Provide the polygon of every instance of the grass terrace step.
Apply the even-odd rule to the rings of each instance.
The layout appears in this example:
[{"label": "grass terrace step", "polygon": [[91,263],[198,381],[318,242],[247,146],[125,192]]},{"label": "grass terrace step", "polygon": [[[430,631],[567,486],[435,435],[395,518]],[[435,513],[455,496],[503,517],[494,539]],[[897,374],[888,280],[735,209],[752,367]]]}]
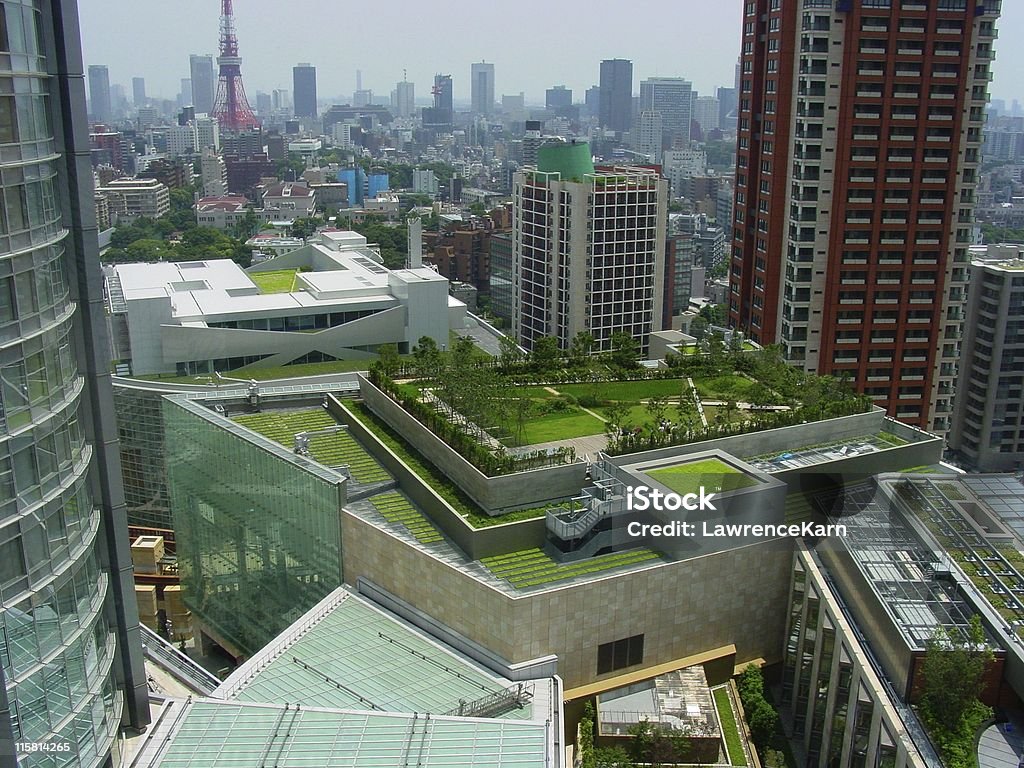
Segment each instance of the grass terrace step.
[{"label": "grass terrace step", "polygon": [[480,561],[495,577],[508,581],[512,586],[519,588],[552,583],[582,575],[599,572],[660,558],[658,553],[648,549],[632,550],[600,556],[570,563],[562,563],[554,560],[540,549],[531,549],[500,556],[484,558]]},{"label": "grass terrace step", "polygon": [[369,501],[388,522],[404,526],[419,542],[424,544],[435,543],[442,540],[441,534],[429,519],[413,506],[410,501],[396,492],[390,491],[370,498]]}]

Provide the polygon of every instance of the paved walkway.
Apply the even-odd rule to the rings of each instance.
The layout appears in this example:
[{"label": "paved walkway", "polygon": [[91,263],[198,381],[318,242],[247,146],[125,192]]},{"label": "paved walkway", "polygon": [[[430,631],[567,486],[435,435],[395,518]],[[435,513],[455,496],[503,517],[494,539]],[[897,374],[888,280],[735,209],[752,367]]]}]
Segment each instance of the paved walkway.
[{"label": "paved walkway", "polygon": [[598,452],[606,448],[608,440],[606,434],[598,434],[542,443],[525,446],[518,450],[527,451],[536,451],[569,447],[574,448],[578,459],[588,456],[593,460]]},{"label": "paved walkway", "polygon": [[1009,724],[1005,723],[991,726],[982,734],[978,749],[978,758],[979,768],[1019,768],[1024,754],[1024,731],[1020,724]]}]

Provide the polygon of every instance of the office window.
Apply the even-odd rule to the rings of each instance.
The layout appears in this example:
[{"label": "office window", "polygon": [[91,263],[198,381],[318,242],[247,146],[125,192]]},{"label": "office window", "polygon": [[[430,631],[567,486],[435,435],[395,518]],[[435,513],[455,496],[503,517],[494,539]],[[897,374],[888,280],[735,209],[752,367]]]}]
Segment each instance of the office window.
[{"label": "office window", "polygon": [[641,664],[643,660],[644,634],[635,636],[599,645],[598,650],[598,674],[604,674],[631,666]]}]

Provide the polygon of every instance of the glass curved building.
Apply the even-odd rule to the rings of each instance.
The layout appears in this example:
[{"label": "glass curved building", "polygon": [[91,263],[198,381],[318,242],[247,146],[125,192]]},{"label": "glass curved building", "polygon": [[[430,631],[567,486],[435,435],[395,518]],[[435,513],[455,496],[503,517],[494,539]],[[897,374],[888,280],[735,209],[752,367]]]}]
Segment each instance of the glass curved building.
[{"label": "glass curved building", "polygon": [[120,725],[143,727],[149,719],[133,588],[109,376],[109,344],[105,329],[85,117],[85,100],[76,3],[62,0],[3,0],[0,4],[0,765],[8,765],[13,754],[19,766],[94,766],[109,763]]}]

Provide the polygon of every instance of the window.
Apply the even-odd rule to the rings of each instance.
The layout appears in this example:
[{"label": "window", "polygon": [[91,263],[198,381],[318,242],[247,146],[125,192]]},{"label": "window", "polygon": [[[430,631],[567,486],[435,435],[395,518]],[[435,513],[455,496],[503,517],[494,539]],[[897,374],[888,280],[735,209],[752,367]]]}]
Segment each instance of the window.
[{"label": "window", "polygon": [[639,635],[599,645],[598,650],[598,663],[597,674],[601,675],[631,666],[641,664],[643,660],[644,634]]}]

